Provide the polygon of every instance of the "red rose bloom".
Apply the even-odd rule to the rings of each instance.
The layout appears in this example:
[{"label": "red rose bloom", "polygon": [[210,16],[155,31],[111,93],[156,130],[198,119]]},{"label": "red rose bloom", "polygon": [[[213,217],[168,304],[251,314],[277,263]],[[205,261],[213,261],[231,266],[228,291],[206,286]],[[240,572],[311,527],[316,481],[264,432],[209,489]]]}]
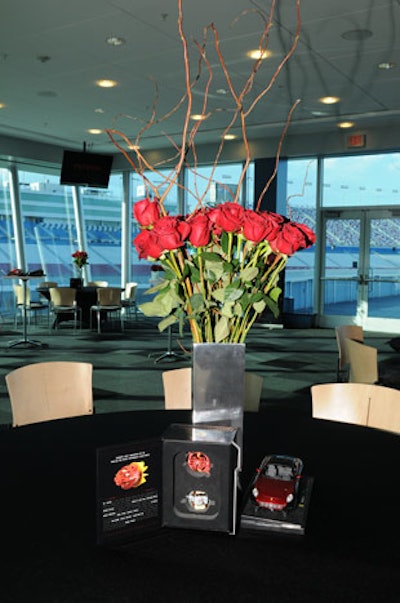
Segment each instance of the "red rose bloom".
[{"label": "red rose bloom", "polygon": [[313,232],[304,225],[297,224],[292,222],[285,222],[283,225],[279,233],[275,239],[271,244],[273,251],[287,255],[293,255],[298,250],[310,246],[315,236]]},{"label": "red rose bloom", "polygon": [[173,250],[183,246],[190,232],[190,226],[179,217],[163,216],[154,224],[152,232],[157,238],[160,246],[165,250]]},{"label": "red rose bloom", "polygon": [[219,206],[209,212],[209,216],[211,221],[215,226],[218,231],[222,230],[228,232],[237,232],[242,228],[244,216],[244,208],[239,203],[227,202]]},{"label": "red rose bloom", "polygon": [[295,223],[295,224],[300,231],[304,234],[304,244],[301,248],[306,248],[310,247],[315,243],[316,239],[316,235],[312,229],[310,228],[305,224],[303,224]]},{"label": "red rose bloom", "polygon": [[153,230],[143,230],[135,237],[134,242],[135,247],[138,253],[139,259],[158,259],[162,254],[164,250],[160,245],[157,238],[154,234]]},{"label": "red rose bloom", "polygon": [[188,219],[188,222],[191,228],[189,236],[189,240],[191,244],[195,247],[202,247],[206,246],[210,242],[211,232],[211,224],[209,219],[207,215],[203,212],[198,212]]},{"label": "red rose bloom", "polygon": [[160,208],[158,202],[146,198],[136,203],[135,204],[133,209],[134,217],[142,227],[147,227],[153,225],[160,217]]}]

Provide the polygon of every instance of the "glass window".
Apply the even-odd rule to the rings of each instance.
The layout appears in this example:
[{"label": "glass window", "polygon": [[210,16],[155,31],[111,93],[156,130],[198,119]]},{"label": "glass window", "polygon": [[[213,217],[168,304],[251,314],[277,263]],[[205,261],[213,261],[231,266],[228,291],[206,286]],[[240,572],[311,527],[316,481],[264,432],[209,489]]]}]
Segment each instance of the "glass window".
[{"label": "glass window", "polygon": [[[123,195],[123,183],[122,174],[111,174],[108,189],[96,188],[87,188],[81,187],[80,191],[86,237],[90,280],[96,280],[106,281],[111,286],[121,286],[121,215]],[[78,249],[76,241],[74,250]]]},{"label": "glass window", "polygon": [[42,269],[46,275],[48,280],[56,281],[60,285],[68,284],[73,272],[71,255],[76,248],[76,232],[71,191],[70,187],[59,185],[59,175],[24,171],[19,171],[18,175],[25,244],[25,249],[27,269],[31,271]]},{"label": "glass window", "polygon": [[399,184],[400,168],[400,153],[389,153],[391,154],[363,155],[329,158],[323,161],[323,182],[322,203],[323,207],[363,207],[397,205],[400,203],[400,188]]},{"label": "glass window", "polygon": [[[234,199],[238,188],[239,182],[243,167],[241,163],[218,165],[214,171],[211,165],[199,167],[195,173],[190,170],[186,170],[185,197],[185,213],[191,213],[196,207],[200,198],[204,204],[211,205],[217,205]],[[253,207],[254,183],[254,166],[252,163],[246,174],[245,183],[240,194],[240,200],[243,204],[243,197],[245,197],[246,206]]]},{"label": "glass window", "polygon": [[[306,224],[315,232],[316,228],[317,202],[317,172],[318,164],[316,159],[287,160],[286,215],[293,221]],[[315,245],[311,248],[300,251],[289,259],[285,272],[285,291],[284,310],[291,312],[313,313],[314,287],[315,251]]]}]

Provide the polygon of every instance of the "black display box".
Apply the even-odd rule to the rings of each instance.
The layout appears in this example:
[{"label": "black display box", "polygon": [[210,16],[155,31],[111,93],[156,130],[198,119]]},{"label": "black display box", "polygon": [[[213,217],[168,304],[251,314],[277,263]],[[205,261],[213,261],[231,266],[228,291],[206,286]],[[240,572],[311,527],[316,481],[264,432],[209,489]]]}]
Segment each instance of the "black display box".
[{"label": "black display box", "polygon": [[218,531],[234,534],[236,530],[237,508],[237,486],[240,463],[240,448],[236,440],[238,432],[234,427],[172,424],[165,432],[162,439],[163,475],[162,498],[162,525],[171,527]]}]

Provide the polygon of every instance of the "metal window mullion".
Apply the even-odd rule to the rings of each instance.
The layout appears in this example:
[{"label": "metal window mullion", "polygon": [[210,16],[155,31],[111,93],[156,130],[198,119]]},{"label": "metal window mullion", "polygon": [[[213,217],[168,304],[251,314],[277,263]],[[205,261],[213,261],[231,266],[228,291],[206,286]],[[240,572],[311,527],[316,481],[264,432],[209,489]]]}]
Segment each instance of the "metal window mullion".
[{"label": "metal window mullion", "polygon": [[15,248],[17,267],[26,272],[27,270],[24,233],[23,226],[22,211],[19,192],[18,171],[16,167],[12,166],[9,170],[9,183],[10,195],[11,209],[15,241]]}]

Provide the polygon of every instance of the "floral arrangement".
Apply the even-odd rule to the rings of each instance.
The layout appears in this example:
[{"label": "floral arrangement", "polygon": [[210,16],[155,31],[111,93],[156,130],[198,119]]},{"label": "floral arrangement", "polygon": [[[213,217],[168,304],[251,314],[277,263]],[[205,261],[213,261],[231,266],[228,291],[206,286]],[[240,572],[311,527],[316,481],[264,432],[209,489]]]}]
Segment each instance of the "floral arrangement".
[{"label": "floral arrangement", "polygon": [[297,251],[311,246],[315,241],[315,234],[308,226],[294,222],[278,214],[265,211],[245,209],[238,203],[226,202],[215,207],[202,207],[187,216],[171,216],[165,213],[159,201],[146,198],[134,204],[134,215],[142,230],[133,241],[140,258],[155,261],[163,267],[162,280],[147,292],[155,294],[154,299],[139,306],[145,315],[162,317],[159,327],[160,331],[177,322],[182,326],[187,319],[194,342],[243,343],[251,327],[260,314],[268,307],[276,317],[279,313],[278,302],[281,291],[278,283],[280,274],[287,262],[288,258]]},{"label": "floral arrangement", "polygon": [[87,252],[78,250],[72,254],[73,260],[74,264],[75,263],[79,270],[81,270],[82,269],[84,265],[88,264],[88,256]]}]

